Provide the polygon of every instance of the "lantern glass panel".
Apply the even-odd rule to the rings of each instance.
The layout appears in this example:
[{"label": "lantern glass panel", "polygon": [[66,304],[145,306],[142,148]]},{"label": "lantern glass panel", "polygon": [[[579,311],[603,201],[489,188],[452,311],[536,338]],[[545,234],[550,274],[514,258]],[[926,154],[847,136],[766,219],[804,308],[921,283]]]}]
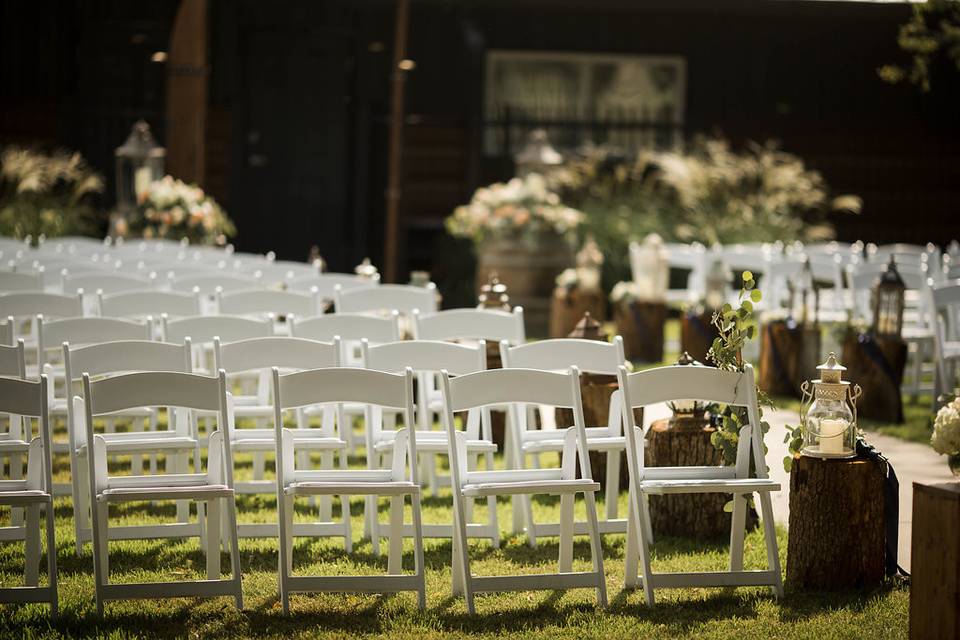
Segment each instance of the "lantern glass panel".
[{"label": "lantern glass panel", "polygon": [[856,432],[853,414],[845,399],[821,398],[814,399],[807,411],[804,432],[804,452],[818,457],[850,457],[854,455],[855,449]]}]

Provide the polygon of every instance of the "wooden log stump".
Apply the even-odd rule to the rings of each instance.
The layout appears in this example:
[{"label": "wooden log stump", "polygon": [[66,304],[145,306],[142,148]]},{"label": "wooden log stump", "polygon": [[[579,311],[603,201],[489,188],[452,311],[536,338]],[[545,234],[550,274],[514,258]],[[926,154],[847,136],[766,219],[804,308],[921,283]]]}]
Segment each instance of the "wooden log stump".
[{"label": "wooden log stump", "polygon": [[698,362],[706,362],[706,356],[715,338],[719,335],[717,329],[712,323],[712,311],[703,311],[699,313],[689,311],[681,315],[681,352],[685,351]]},{"label": "wooden log stump", "polygon": [[845,375],[846,379],[859,384],[864,392],[858,403],[858,416],[888,422],[902,423],[904,420],[902,398],[900,390],[907,358],[907,344],[899,338],[879,338],[869,334],[858,334],[851,331],[845,336],[841,361],[848,369]]},{"label": "wooden log stump", "polygon": [[625,352],[627,359],[645,362],[662,362],[664,355],[664,329],[667,313],[667,307],[664,303],[633,301],[614,305],[614,317],[618,334],[623,338]]},{"label": "wooden log stump", "polygon": [[[708,539],[724,539],[729,538],[732,514],[724,511],[724,506],[730,499],[729,494],[679,494],[675,495],[651,495],[649,499],[651,524],[655,536],[662,535],[693,537]],[[649,430],[645,450],[645,463],[648,467],[667,466],[702,466],[723,464],[723,454],[712,445],[710,438],[715,429],[707,421],[703,421],[698,428],[672,428],[668,419],[654,421]],[[758,518],[754,509],[749,509],[746,528],[752,531],[758,524]]]},{"label": "wooden log stump", "polygon": [[569,289],[565,287],[556,287],[551,302],[550,322],[549,335],[553,338],[566,338],[585,314],[588,313],[599,322],[604,322],[606,310],[606,301],[602,290],[584,290],[577,288]]},{"label": "wooden log stump", "polygon": [[818,327],[804,327],[788,320],[777,320],[766,323],[761,332],[761,342],[758,385],[765,393],[799,398],[801,394],[800,389],[802,382],[816,377],[816,368],[820,354],[820,332]]},{"label": "wooden log stump", "polygon": [[798,456],[794,459],[790,479],[789,529],[786,580],[794,587],[804,589],[829,589],[870,588],[881,585],[885,573],[884,487],[886,471],[883,463],[863,458],[825,460],[806,456]]},{"label": "wooden log stump", "polygon": [[911,640],[935,640],[960,638],[960,483],[928,485],[914,482],[911,550],[910,635]]}]

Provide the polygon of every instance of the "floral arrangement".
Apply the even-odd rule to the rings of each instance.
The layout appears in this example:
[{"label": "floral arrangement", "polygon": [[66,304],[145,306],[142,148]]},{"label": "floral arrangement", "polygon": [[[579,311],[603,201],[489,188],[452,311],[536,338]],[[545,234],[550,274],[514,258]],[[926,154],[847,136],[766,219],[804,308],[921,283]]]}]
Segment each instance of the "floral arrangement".
[{"label": "floral arrangement", "polygon": [[632,281],[620,281],[615,284],[609,297],[610,301],[615,305],[628,304],[638,299],[639,295],[637,284]]},{"label": "floral arrangement", "polygon": [[[137,196],[139,206],[128,221],[129,230],[140,234],[147,239],[156,237],[178,239],[186,238],[193,244],[225,244],[227,239],[235,234],[235,226],[216,201],[196,185],[189,185],[168,175],[154,182]],[[119,231],[124,234],[128,230],[121,227]]]},{"label": "floral arrangement", "polygon": [[103,189],[103,178],[90,167],[79,153],[62,150],[47,153],[15,146],[9,146],[0,151],[0,235],[22,239],[30,236],[35,243],[40,236],[55,236],[73,234],[100,234],[101,215],[95,204],[95,198]]},{"label": "floral arrangement", "polygon": [[506,183],[497,183],[478,189],[474,194],[469,204],[458,207],[446,221],[446,228],[452,236],[472,239],[477,244],[489,237],[532,235],[550,233],[568,237],[583,223],[584,215],[580,211],[563,205],[558,195],[547,188],[546,180],[540,174],[532,173],[522,178],[515,178]]},{"label": "floral arrangement", "polygon": [[956,398],[939,410],[934,421],[933,433],[931,437],[931,445],[937,453],[948,455],[960,455],[960,398]]}]

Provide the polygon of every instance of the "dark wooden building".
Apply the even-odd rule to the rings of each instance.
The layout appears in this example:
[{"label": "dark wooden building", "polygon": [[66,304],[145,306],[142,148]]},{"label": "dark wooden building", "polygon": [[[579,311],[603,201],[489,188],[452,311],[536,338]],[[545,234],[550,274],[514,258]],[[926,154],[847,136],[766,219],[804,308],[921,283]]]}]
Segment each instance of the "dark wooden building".
[{"label": "dark wooden building", "polygon": [[[863,215],[839,222],[840,238],[878,241],[941,242],[960,235],[960,74],[936,68],[932,93],[883,83],[876,74],[879,65],[904,60],[895,43],[898,26],[910,15],[908,4],[763,0],[411,0],[408,55],[416,67],[407,74],[401,209],[400,274],[411,268],[456,270],[458,248],[443,238],[442,219],[480,184],[511,175],[510,157],[487,140],[501,123],[486,108],[485,68],[492,51],[536,51],[672,57],[683,61],[683,90],[677,127],[682,135],[720,131],[736,143],[774,138],[823,173],[835,193],[857,193],[864,199]],[[0,11],[0,141],[76,147],[112,181],[113,153],[137,118],[146,118],[170,152],[170,171],[200,182],[223,202],[239,227],[238,247],[252,251],[276,249],[283,258],[303,259],[316,243],[335,270],[347,269],[364,257],[382,258],[393,9],[389,0],[155,0],[147,3],[116,0],[5,0]]]}]

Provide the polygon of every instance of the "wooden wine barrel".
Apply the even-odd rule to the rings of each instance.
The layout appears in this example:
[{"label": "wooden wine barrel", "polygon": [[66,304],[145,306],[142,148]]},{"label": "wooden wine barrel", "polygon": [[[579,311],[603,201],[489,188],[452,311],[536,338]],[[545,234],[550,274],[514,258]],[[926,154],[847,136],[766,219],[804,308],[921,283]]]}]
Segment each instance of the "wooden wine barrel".
[{"label": "wooden wine barrel", "polygon": [[565,269],[573,265],[574,259],[572,248],[564,238],[557,234],[543,234],[534,236],[523,236],[515,238],[493,238],[486,240],[478,247],[476,283],[478,291],[494,272],[507,287],[511,304],[523,307],[527,334],[534,337],[544,337],[548,335],[552,298],[557,276]]}]

